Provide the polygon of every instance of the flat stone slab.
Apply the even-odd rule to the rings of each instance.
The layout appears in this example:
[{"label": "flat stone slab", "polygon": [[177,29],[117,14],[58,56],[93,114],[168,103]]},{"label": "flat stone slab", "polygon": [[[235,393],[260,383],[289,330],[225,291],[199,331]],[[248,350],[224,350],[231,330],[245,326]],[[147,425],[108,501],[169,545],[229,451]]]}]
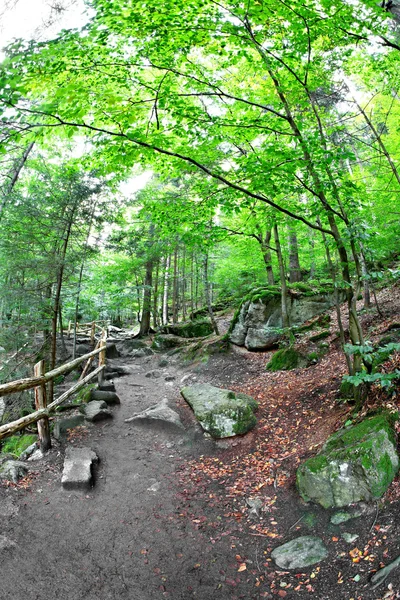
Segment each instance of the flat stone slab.
[{"label": "flat stone slab", "polygon": [[92,390],[90,395],[91,401],[104,401],[108,406],[117,405],[121,403],[119,396],[113,391],[97,390]]},{"label": "flat stone slab", "polygon": [[86,420],[93,422],[97,422],[111,418],[112,418],[112,413],[108,410],[106,402],[102,401],[90,401],[88,404],[80,406],[80,410],[83,414]]},{"label": "flat stone slab", "polygon": [[8,460],[3,463],[0,467],[0,480],[6,480],[14,482],[12,483],[16,483],[21,479],[28,473],[28,468],[23,462],[17,461]]},{"label": "flat stone slab", "polygon": [[250,430],[256,425],[257,421],[254,412],[257,408],[258,404],[254,399],[247,395],[229,390],[215,387],[209,384],[198,384],[185,387],[181,390],[181,394],[191,407],[202,428],[214,438],[224,438],[233,436],[243,434]]},{"label": "flat stone slab", "polygon": [[53,435],[55,439],[59,440],[66,437],[69,430],[79,426],[82,426],[85,420],[84,416],[82,414],[78,415],[74,415],[67,418],[61,419],[55,423],[54,429],[53,431]]},{"label": "flat stone slab", "polygon": [[93,464],[97,463],[99,459],[95,452],[88,448],[73,448],[69,447],[66,451],[64,461],[64,467],[61,481],[63,489],[81,489],[85,490],[90,489],[93,485]]},{"label": "flat stone slab", "polygon": [[311,536],[301,536],[276,548],[272,551],[271,556],[279,568],[286,569],[301,569],[318,563],[328,557],[328,551],[320,538]]},{"label": "flat stone slab", "polygon": [[330,521],[333,524],[337,525],[348,521],[352,519],[360,517],[363,513],[360,511],[356,511],[352,513],[350,513],[341,511],[336,513],[331,516]]},{"label": "flat stone slab", "polygon": [[176,427],[180,429],[185,429],[178,414],[168,406],[167,399],[163,399],[160,404],[154,405],[143,411],[125,420],[126,423],[156,424],[155,423]]}]

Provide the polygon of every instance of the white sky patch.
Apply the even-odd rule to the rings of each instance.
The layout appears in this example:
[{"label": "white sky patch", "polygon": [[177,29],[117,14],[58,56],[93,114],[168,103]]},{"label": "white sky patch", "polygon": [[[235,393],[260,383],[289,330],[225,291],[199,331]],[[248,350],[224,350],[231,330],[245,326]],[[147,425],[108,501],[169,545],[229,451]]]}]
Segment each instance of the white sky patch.
[{"label": "white sky patch", "polygon": [[[60,11],[55,11],[54,7],[57,3],[50,0],[0,0],[0,49],[12,42],[16,38],[43,40],[54,38],[61,29],[81,28],[88,21],[89,15],[84,4],[83,0],[64,0],[58,3],[64,8]],[[0,51],[0,60],[4,60],[4,54]]]}]

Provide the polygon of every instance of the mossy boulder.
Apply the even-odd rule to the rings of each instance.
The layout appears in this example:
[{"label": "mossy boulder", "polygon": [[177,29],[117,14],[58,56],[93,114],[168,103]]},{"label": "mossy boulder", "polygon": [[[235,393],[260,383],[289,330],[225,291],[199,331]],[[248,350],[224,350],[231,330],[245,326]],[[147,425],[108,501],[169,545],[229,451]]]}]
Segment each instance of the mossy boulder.
[{"label": "mossy boulder", "polygon": [[[240,307],[234,316],[229,332],[231,342],[238,345],[254,351],[273,348],[282,337],[281,291],[277,285],[254,290],[244,298]],[[314,282],[312,285],[305,283],[291,284],[288,290],[288,309],[292,326],[300,326],[311,319],[329,310],[335,303],[333,287],[327,283],[322,286]]]},{"label": "mossy boulder", "polygon": [[396,451],[396,443],[394,427],[394,423],[398,416],[387,413],[383,413],[369,418],[354,426],[343,429],[334,434],[328,439],[321,452],[316,456],[309,459],[298,468],[297,475],[297,481],[299,492],[304,500],[316,502],[325,508],[346,506],[359,501],[369,501],[380,498],[386,491],[396,474],[399,466],[399,458]]},{"label": "mossy boulder", "polygon": [[224,438],[233,436],[243,434],[252,429],[257,423],[254,413],[259,404],[251,397],[241,393],[215,387],[209,384],[194,384],[196,385],[186,387],[181,390],[181,394],[191,407],[202,428],[214,438]]},{"label": "mossy boulder", "polygon": [[168,350],[172,348],[175,349],[188,344],[187,340],[172,334],[157,334],[154,338],[152,344],[152,349],[157,351],[161,351]]},{"label": "mossy boulder", "polygon": [[270,361],[266,364],[266,369],[270,371],[288,370],[305,367],[307,364],[307,359],[293,348],[283,348],[275,352]]},{"label": "mossy boulder", "polygon": [[169,325],[168,325],[163,328],[163,333],[170,334],[177,336],[186,338],[190,338],[205,337],[213,333],[213,329],[212,325],[210,321],[205,319],[193,321]]}]

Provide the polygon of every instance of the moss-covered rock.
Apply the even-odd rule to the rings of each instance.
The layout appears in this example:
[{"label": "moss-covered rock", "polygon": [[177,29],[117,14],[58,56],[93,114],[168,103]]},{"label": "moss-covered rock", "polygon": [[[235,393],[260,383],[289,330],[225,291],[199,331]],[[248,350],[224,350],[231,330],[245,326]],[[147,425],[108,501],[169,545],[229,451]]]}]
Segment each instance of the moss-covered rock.
[{"label": "moss-covered rock", "polygon": [[346,506],[358,501],[368,501],[379,498],[384,494],[397,472],[399,464],[399,460],[396,450],[396,443],[394,427],[394,422],[397,417],[387,413],[383,413],[369,418],[354,426],[340,430],[328,439],[321,453],[314,457],[307,460],[297,471],[297,482],[300,493],[304,500],[317,502],[325,508]]},{"label": "moss-covered rock", "polygon": [[167,334],[171,334],[177,336],[186,338],[190,338],[205,337],[213,333],[213,328],[211,323],[209,320],[203,319],[204,320],[191,321],[183,323],[168,325],[163,328],[163,333]]},{"label": "moss-covered rock", "polygon": [[[281,291],[278,285],[255,289],[244,298],[240,307],[235,314],[229,331],[230,339],[235,345],[244,346],[250,350],[262,350],[273,348],[282,337]],[[330,309],[335,303],[333,287],[326,282],[322,286],[315,282],[311,283],[291,284],[288,289],[288,308],[292,326],[297,327]]]},{"label": "moss-covered rock", "polygon": [[152,349],[161,351],[166,350],[173,348],[175,349],[188,344],[187,340],[172,334],[159,334],[154,337],[152,344]]},{"label": "moss-covered rock", "polygon": [[229,390],[217,388],[209,384],[194,384],[196,385],[186,387],[181,390],[181,394],[191,407],[202,428],[214,438],[224,438],[233,436],[243,434],[252,429],[257,423],[254,413],[259,404],[251,397],[241,393],[234,392]]},{"label": "moss-covered rock", "polygon": [[297,368],[305,367],[307,364],[307,359],[293,348],[283,348],[275,352],[270,361],[266,364],[266,369],[270,371],[289,370]]}]

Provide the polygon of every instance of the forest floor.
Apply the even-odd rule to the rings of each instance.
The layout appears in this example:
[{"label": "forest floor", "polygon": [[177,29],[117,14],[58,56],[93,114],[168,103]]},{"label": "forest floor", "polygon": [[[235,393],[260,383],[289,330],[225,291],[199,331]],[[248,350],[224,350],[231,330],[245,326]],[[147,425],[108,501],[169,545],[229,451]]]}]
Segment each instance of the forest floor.
[{"label": "forest floor", "polygon": [[[1,600],[155,600],[162,597],[178,600],[227,600],[271,598],[316,598],[322,600],[392,600],[400,597],[400,569],[394,572],[378,589],[372,590],[369,581],[374,572],[400,555],[400,479],[394,481],[382,502],[364,507],[363,516],[336,527],[329,522],[332,513],[301,501],[295,487],[295,473],[299,462],[316,453],[328,436],[348,419],[351,406],[337,402],[339,384],[346,367],[332,332],[329,353],[317,364],[305,369],[271,373],[264,370],[271,353],[250,353],[238,348],[186,366],[176,357],[155,356],[118,361],[131,367],[133,373],[115,381],[122,405],[113,409],[113,420],[76,429],[67,443],[92,448],[100,458],[94,489],[87,493],[67,491],[61,488],[64,445],[56,444],[43,460],[32,464],[30,474],[18,484],[0,485],[0,518]],[[216,442],[203,437],[179,391],[184,379],[185,384],[204,382],[249,393],[260,402],[257,428],[244,436]],[[270,557],[271,549],[295,537],[312,534],[322,537],[329,551],[328,559],[299,573],[278,571]],[[165,398],[179,412],[187,432],[127,424],[124,420]],[[371,339],[380,335],[400,314],[400,289],[380,293],[383,319],[370,312],[362,318]],[[353,544],[347,544],[340,535],[344,531],[360,535]],[[162,372],[159,378],[145,377],[153,368]],[[169,366],[159,367],[160,358],[166,358]],[[175,376],[175,381],[165,381],[165,375]]]}]

